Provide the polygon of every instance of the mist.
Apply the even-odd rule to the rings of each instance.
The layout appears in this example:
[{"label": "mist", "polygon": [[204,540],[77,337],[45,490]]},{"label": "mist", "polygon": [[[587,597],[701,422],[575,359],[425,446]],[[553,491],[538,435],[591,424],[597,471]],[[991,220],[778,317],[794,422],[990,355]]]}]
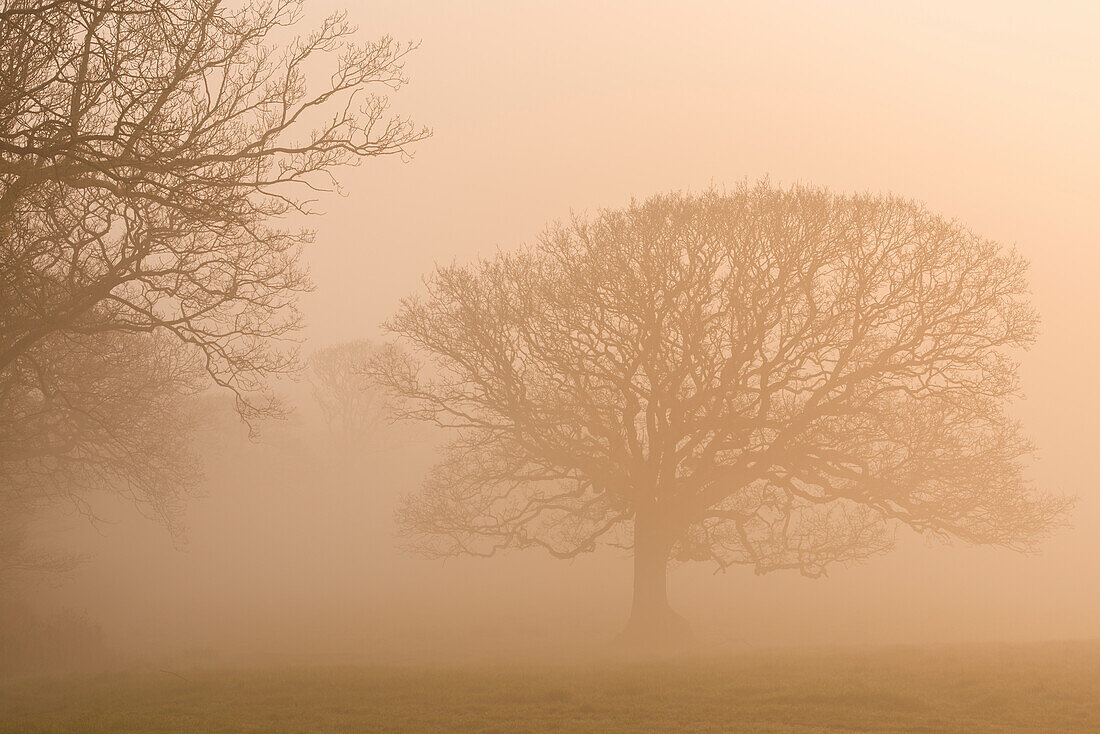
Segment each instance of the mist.
[{"label": "mist", "polygon": [[[403,59],[409,83],[388,94],[392,112],[432,130],[401,152],[339,170],[339,194],[315,197],[321,217],[287,213],[287,221],[316,230],[301,252],[313,287],[298,297],[304,324],[293,333],[304,367],[269,381],[286,415],[242,420],[229,390],[206,386],[187,403],[202,477],[183,505],[175,531],[115,491],[90,492],[86,504],[58,503],[34,515],[34,546],[78,560],[62,572],[18,577],[6,599],[36,615],[75,614],[100,631],[98,667],[319,663],[393,665],[577,661],[609,655],[630,615],[634,568],[632,550],[602,545],[564,561],[537,549],[504,549],[490,557],[429,558],[414,552],[397,519],[404,497],[416,495],[444,454],[448,431],[380,412],[355,431],[326,423],[309,359],[320,350],[362,339],[380,348],[396,337],[383,326],[439,267],[464,266],[536,245],[545,228],[677,192],[693,197],[758,185],[823,187],[836,196],[899,196],[1026,259],[1030,304],[1041,318],[1036,341],[1015,351],[1021,393],[1006,409],[1036,450],[1025,458],[1026,482],[1074,505],[1031,553],[896,529],[890,553],[831,564],[819,579],[789,569],[756,574],[752,566],[672,561],[668,567],[668,600],[708,654],[748,655],[760,650],[1077,641],[1100,639],[1100,506],[1090,466],[1100,397],[1094,372],[1100,353],[1090,333],[1100,316],[1094,285],[1100,266],[1095,173],[1100,160],[1099,10],[1089,3],[833,4],[407,2],[348,6],[348,16],[366,40],[386,34],[419,44]],[[346,6],[337,0],[314,0],[303,7],[303,30]]]}]

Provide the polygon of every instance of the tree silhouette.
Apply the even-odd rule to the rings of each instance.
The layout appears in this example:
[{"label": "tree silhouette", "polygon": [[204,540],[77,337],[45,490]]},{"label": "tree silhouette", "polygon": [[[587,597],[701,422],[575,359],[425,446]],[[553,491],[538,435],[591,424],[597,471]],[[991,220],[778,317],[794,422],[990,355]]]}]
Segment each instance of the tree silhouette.
[{"label": "tree silhouette", "polygon": [[377,347],[366,340],[356,340],[322,348],[314,352],[309,359],[309,380],[313,389],[313,394],[330,432],[347,448],[351,442],[361,439],[380,423],[385,409],[384,398],[377,386],[364,373],[364,368],[378,351]]},{"label": "tree silhouette", "polygon": [[503,549],[539,547],[562,559],[594,550],[600,542],[634,549],[634,596],[627,638],[676,639],[685,629],[666,601],[666,567],[670,558],[750,565],[759,573],[788,568],[820,576],[830,563],[862,559],[889,549],[898,522],[928,534],[1028,550],[1063,518],[1069,501],[1037,492],[1024,477],[1023,461],[1032,448],[1004,409],[1018,387],[1012,352],[1033,342],[1036,326],[1021,258],[910,201],[880,196],[841,196],[810,187],[779,189],[764,183],[726,193],[664,196],[549,228],[533,247],[466,266],[439,267],[426,282],[426,294],[406,299],[386,327],[409,349],[375,359],[371,373],[399,399],[398,414],[455,430],[454,440],[419,492],[406,498],[398,520],[419,550],[432,556],[491,555]]},{"label": "tree silhouette", "polygon": [[90,336],[54,335],[43,341],[0,380],[0,472],[0,505],[23,517],[60,503],[71,504],[89,517],[95,514],[86,496],[89,491],[110,489],[132,500],[141,509],[176,532],[183,499],[200,478],[198,462],[190,441],[194,419],[190,396],[203,387],[197,356],[166,335],[105,333]]},{"label": "tree silhouette", "polygon": [[[334,186],[333,170],[377,155],[398,154],[426,134],[401,118],[387,117],[386,98],[370,92],[403,84],[403,58],[410,49],[387,38],[361,45],[350,41],[354,30],[340,14],[330,18],[310,35],[276,47],[270,38],[300,20],[300,1],[272,0],[231,9],[218,0],[63,0],[51,3],[16,0],[5,5],[0,30],[0,232],[2,238],[4,298],[0,369],[6,369],[52,332],[165,331],[202,351],[206,370],[217,383],[235,391],[245,412],[262,412],[271,405],[260,392],[265,375],[287,369],[292,361],[274,340],[299,325],[293,296],[309,284],[297,260],[309,233],[274,225],[284,215],[308,211],[314,191]],[[320,89],[308,90],[306,68],[322,68],[326,58],[336,60]]]},{"label": "tree silhouette", "polygon": [[29,536],[29,529],[34,519],[32,511],[18,503],[10,503],[10,495],[0,495],[0,599],[12,587],[21,574],[62,573],[73,569],[82,558],[77,555],[60,553],[35,546]]},{"label": "tree silhouette", "polygon": [[[309,35],[294,37],[290,29],[301,20],[301,0],[226,3],[216,0],[10,0],[0,5],[0,378],[0,476],[34,503],[56,491],[65,475],[72,494],[100,480],[133,488],[160,516],[180,485],[180,466],[170,466],[151,439],[172,430],[150,424],[152,398],[130,399],[125,376],[104,374],[113,356],[135,370],[135,381],[169,376],[185,361],[235,395],[239,412],[247,419],[281,412],[267,385],[267,377],[296,368],[295,348],[285,338],[300,325],[295,296],[310,285],[298,258],[312,235],[291,221],[312,212],[312,197],[336,186],[335,171],[374,156],[401,154],[428,132],[388,112],[385,93],[404,84],[403,60],[412,47],[386,38],[360,44],[342,13],[329,18]],[[165,400],[191,388],[191,372],[178,384],[160,381]],[[125,424],[115,423],[121,415],[145,417]],[[46,485],[33,489],[29,478],[37,474]],[[40,472],[46,455],[55,467]],[[156,481],[174,486],[154,492]],[[57,466],[82,467],[66,473]]]}]

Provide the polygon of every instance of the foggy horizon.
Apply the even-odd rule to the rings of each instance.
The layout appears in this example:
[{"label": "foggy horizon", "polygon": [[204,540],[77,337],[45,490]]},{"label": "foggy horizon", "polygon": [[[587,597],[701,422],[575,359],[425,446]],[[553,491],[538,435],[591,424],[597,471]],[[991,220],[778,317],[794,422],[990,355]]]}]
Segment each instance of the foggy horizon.
[{"label": "foggy horizon", "polygon": [[[170,429],[190,431],[201,479],[181,499],[176,533],[156,503],[136,503],[116,486],[35,507],[27,535],[34,547],[75,561],[63,572],[18,574],[0,599],[16,615],[82,620],[100,633],[101,667],[319,663],[420,666],[505,662],[544,664],[611,657],[637,598],[632,549],[606,543],[562,561],[530,543],[545,528],[500,530],[502,549],[491,557],[426,558],[409,547],[434,520],[401,504],[405,497],[427,497],[455,432],[399,417],[381,391],[408,376],[379,354],[392,342],[442,375],[468,353],[439,347],[448,334],[469,345],[481,318],[524,294],[524,270],[504,287],[479,270],[538,256],[561,267],[562,284],[619,272],[577,222],[610,228],[615,217],[712,223],[754,212],[750,191],[810,219],[801,196],[848,216],[928,217],[964,260],[989,242],[1027,262],[1025,293],[1005,296],[987,311],[1001,319],[1018,301],[1038,315],[1035,339],[1026,324],[991,348],[999,359],[1018,360],[1019,396],[985,375],[1021,443],[1019,496],[1073,501],[1068,511],[1034,510],[1035,549],[1025,553],[960,537],[956,515],[943,521],[943,539],[891,521],[892,550],[836,555],[821,578],[807,578],[780,558],[752,563],[668,562],[668,606],[688,624],[698,650],[713,656],[772,650],[1096,643],[1100,636],[1100,501],[1089,474],[1100,392],[1094,370],[1100,351],[1088,332],[1100,317],[1094,282],[1100,270],[1096,169],[1100,159],[1099,8],[1089,3],[831,4],[409,2],[391,5],[312,0],[274,42],[309,32],[345,9],[353,41],[396,43],[378,54],[395,79],[364,88],[385,98],[379,121],[400,120],[380,153],[358,151],[331,165],[335,192],[295,190],[317,215],[281,211],[273,220],[289,231],[312,229],[297,265],[312,285],[292,284],[302,323],[270,338],[276,349],[300,349],[301,369],[256,368],[288,414],[240,416],[231,390],[206,380]],[[326,422],[315,355],[363,341],[362,395],[375,395],[355,431]],[[433,278],[452,267],[484,290],[484,313],[441,286]],[[574,262],[545,244],[567,230],[588,248]],[[329,82],[323,63],[310,59],[303,72],[310,95]],[[474,314],[463,327],[420,323],[451,308]],[[252,372],[223,369],[228,384],[251,386]],[[554,361],[539,362],[525,342],[515,350],[550,373]],[[854,245],[831,258],[846,264],[864,250]],[[539,302],[525,318],[542,325]],[[485,456],[509,455],[504,441]]]}]

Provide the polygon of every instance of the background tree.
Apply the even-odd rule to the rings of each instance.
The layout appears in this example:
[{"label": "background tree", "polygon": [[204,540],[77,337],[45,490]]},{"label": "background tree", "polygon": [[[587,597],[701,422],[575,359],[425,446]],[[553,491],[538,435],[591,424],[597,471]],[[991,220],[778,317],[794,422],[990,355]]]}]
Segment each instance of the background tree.
[{"label": "background tree", "polygon": [[0,379],[0,470],[0,502],[18,516],[29,516],[64,501],[88,515],[94,514],[86,496],[92,491],[111,488],[133,500],[138,506],[176,532],[183,498],[199,479],[198,462],[189,442],[194,421],[189,397],[203,387],[197,356],[166,335],[105,333],[91,336],[57,334],[43,341]]},{"label": "background tree", "polygon": [[366,340],[356,340],[318,349],[309,358],[309,379],[313,389],[313,394],[330,432],[347,440],[360,439],[378,425],[385,409],[384,397],[379,388],[365,373],[366,367],[378,352],[378,348]]},{"label": "background tree", "polygon": [[1069,501],[1037,492],[1025,479],[1023,461],[1032,449],[1004,408],[1018,388],[1013,351],[1033,342],[1036,326],[1021,258],[910,201],[880,196],[841,196],[807,186],[781,190],[764,183],[726,193],[664,196],[549,228],[533,247],[468,266],[439,267],[427,281],[425,295],[408,298],[386,326],[419,357],[391,353],[374,361],[372,374],[400,399],[399,414],[455,430],[455,438],[419,493],[407,497],[398,518],[418,549],[431,555],[489,555],[506,548],[539,547],[562,559],[593,550],[600,541],[634,549],[634,597],[627,637],[664,638],[683,635],[682,623],[668,606],[665,579],[669,558],[751,565],[758,574],[789,567],[817,577],[832,563],[862,559],[889,549],[898,522],[931,535],[1020,549],[1032,548],[1063,516]]},{"label": "background tree", "polygon": [[[162,447],[175,436],[162,404],[193,388],[194,371],[177,369],[187,363],[236,396],[238,410],[246,419],[279,412],[265,378],[295,368],[295,351],[285,339],[299,324],[295,295],[309,286],[299,253],[312,234],[293,227],[290,219],[309,212],[315,192],[336,187],[335,170],[373,156],[399,154],[428,133],[387,112],[386,92],[404,84],[403,63],[411,47],[388,38],[359,44],[343,14],[330,17],[309,35],[294,38],[288,30],[301,20],[302,2],[290,0],[227,4],[216,0],[0,0],[0,370],[0,467],[7,493],[19,492],[32,504],[61,491],[73,496],[101,480],[126,488],[161,517],[187,481]],[[146,391],[156,384],[160,398]]]},{"label": "background tree", "polygon": [[[30,535],[30,529],[34,518],[32,512],[18,502],[12,502],[10,495],[0,496],[0,600],[7,601],[5,594],[19,575],[27,573],[57,573],[70,570],[80,560],[78,556],[60,553],[35,546]],[[0,630],[0,638],[4,634]]]}]

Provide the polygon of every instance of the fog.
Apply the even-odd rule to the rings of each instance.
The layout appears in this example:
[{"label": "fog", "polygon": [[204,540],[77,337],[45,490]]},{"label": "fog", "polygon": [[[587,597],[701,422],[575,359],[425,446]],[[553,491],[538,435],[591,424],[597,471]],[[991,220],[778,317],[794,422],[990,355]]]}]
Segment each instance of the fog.
[{"label": "fog", "polygon": [[[1100,271],[1096,170],[1100,160],[1100,53],[1094,39],[1100,11],[1090,3],[832,4],[406,2],[356,5],[349,12],[364,34],[422,41],[408,59],[409,85],[392,96],[393,109],[433,128],[433,137],[413,145],[414,156],[377,159],[341,173],[342,196],[322,197],[306,259],[316,289],[304,296],[303,353],[354,339],[384,340],[380,325],[438,264],[464,263],[533,242],[548,223],[672,191],[702,192],[767,178],[779,186],[808,183],[840,193],[897,193],[1016,250],[1031,263],[1028,276],[1042,328],[1035,346],[1021,356],[1022,399],[1010,408],[1039,450],[1027,469],[1036,486],[1078,499],[1067,521],[1032,554],[929,539],[901,527],[892,553],[833,567],[819,580],[788,570],[756,576],[747,565],[716,574],[712,563],[672,563],[669,572],[669,602],[711,649],[857,644],[1096,639],[1100,633],[1100,497],[1094,489],[1095,420],[1099,413],[1096,278]],[[441,435],[422,425],[384,424],[345,448],[328,433],[305,378],[276,386],[293,411],[285,420],[263,420],[251,439],[226,396],[208,395],[198,440],[205,478],[186,508],[181,539],[122,499],[95,496],[96,524],[74,511],[56,511],[35,526],[40,544],[87,555],[73,571],[29,584],[24,595],[36,610],[75,609],[101,627],[105,646],[119,658],[206,661],[301,658],[401,661],[589,654],[610,644],[630,614],[631,552],[605,547],[564,562],[534,549],[481,558],[427,559],[405,551],[393,518],[401,495],[415,492],[438,457]],[[310,2],[306,18],[314,22],[343,3]]]}]

